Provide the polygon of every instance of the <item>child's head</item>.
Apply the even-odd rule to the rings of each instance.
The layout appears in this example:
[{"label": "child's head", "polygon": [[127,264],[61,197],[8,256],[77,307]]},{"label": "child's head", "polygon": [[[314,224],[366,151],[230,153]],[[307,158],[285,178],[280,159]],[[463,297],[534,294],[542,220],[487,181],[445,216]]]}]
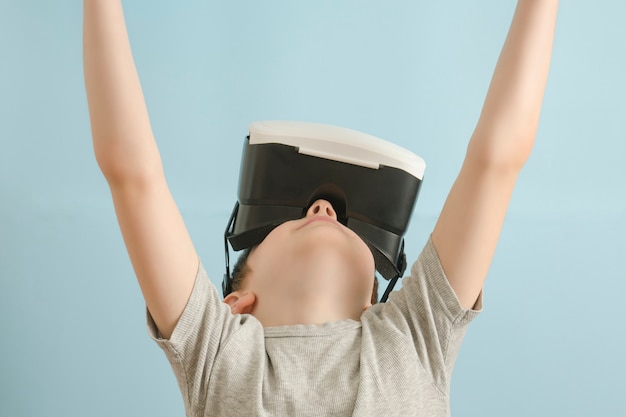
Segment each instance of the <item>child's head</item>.
[{"label": "child's head", "polygon": [[304,218],[284,223],[273,230],[262,243],[243,254],[233,273],[233,292],[224,299],[234,313],[250,313],[256,316],[264,326],[319,323],[350,318],[358,319],[363,311],[371,305],[376,296],[372,291],[376,284],[374,260],[370,249],[358,235],[338,222],[336,214],[331,204],[324,200],[316,200],[308,210]]}]

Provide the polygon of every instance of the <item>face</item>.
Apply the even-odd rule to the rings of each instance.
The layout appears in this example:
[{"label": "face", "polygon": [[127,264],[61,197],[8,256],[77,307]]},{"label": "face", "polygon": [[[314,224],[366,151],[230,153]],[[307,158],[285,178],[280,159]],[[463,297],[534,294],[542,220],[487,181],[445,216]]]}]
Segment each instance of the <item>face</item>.
[{"label": "face", "polygon": [[[355,232],[338,222],[336,212],[327,200],[316,200],[302,219],[286,222],[276,228],[251,252],[248,262],[253,276],[248,281],[255,291],[294,284],[294,288],[306,289],[308,285],[328,286],[327,291],[345,296],[364,297],[366,301],[370,300],[375,270],[374,260],[371,251],[365,243]],[[325,276],[334,281],[324,282]]]}]

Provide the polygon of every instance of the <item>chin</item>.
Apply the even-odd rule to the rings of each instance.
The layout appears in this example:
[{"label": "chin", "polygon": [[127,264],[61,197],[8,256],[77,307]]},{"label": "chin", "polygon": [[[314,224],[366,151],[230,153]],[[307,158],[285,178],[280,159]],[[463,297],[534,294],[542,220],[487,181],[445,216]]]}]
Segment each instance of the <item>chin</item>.
[{"label": "chin", "polygon": [[350,263],[355,264],[374,267],[374,262],[373,257],[369,248],[358,236],[350,236],[338,230],[320,230],[315,233],[311,233],[299,248],[300,256],[307,254],[323,254],[330,257],[341,257],[349,260]]}]

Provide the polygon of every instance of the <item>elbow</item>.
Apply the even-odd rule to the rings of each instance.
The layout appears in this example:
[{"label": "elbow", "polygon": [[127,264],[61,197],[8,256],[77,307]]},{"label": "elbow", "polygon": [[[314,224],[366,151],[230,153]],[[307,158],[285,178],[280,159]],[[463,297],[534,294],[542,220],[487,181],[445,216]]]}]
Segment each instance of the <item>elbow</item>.
[{"label": "elbow", "polygon": [[530,156],[535,141],[536,129],[532,128],[525,129],[501,129],[500,132],[492,132],[476,131],[471,139],[468,147],[466,159],[473,162],[479,166],[504,172],[521,171]]},{"label": "elbow", "polygon": [[163,176],[163,170],[159,159],[155,160],[144,158],[133,158],[132,154],[120,155],[113,152],[98,152],[97,150],[95,154],[97,163],[103,175],[110,186],[116,185],[133,184],[145,184]]}]

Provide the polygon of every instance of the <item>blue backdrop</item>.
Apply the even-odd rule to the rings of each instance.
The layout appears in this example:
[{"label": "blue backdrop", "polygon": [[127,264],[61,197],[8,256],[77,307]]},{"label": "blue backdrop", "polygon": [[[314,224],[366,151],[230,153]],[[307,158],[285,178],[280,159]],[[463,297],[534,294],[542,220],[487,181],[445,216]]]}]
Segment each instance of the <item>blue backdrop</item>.
[{"label": "blue backdrop", "polygon": [[[515,1],[336,1],[159,1],[125,3],[132,46],[169,182],[205,265],[216,283],[223,273],[222,233],[235,198],[241,146],[250,120],[291,119],[337,124],[389,139],[420,154],[428,164],[424,185],[407,237],[407,251],[414,260],[425,242],[461,164],[515,6]],[[122,243],[107,188],[93,157],[82,71],[81,32],[82,7],[80,1],[1,0],[0,23],[0,416],[184,416],[183,406],[176,382],[162,352],[149,340],[145,328],[143,301]],[[624,161],[626,157],[625,2],[616,0],[597,1],[562,1],[551,73],[535,149],[520,178],[485,290],[486,311],[472,324],[457,363],[452,385],[452,408],[454,416],[624,416],[626,379],[625,337],[626,247],[626,207]]]}]

